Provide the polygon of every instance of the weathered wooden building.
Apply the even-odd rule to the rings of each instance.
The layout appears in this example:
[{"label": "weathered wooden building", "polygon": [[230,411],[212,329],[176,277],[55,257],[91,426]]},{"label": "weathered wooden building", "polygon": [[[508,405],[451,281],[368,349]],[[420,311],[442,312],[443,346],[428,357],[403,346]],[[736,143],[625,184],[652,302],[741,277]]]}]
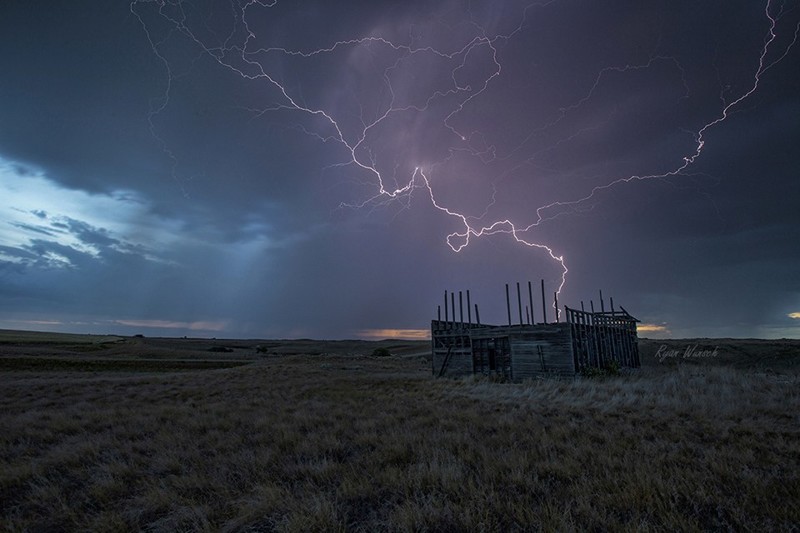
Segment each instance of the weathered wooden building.
[{"label": "weathered wooden building", "polygon": [[[476,305],[475,312],[477,323],[473,323],[468,302],[468,320],[464,322],[461,292],[459,298],[460,320],[456,320],[455,295],[451,293],[449,306],[445,293],[445,319],[432,320],[431,331],[433,359],[432,369],[435,376],[465,376],[473,374],[496,375],[512,381],[544,376],[572,376],[591,368],[602,369],[614,365],[620,368],[635,368],[640,366],[636,326],[637,320],[623,309],[615,310],[612,302],[610,311],[605,311],[601,296],[602,310],[598,312],[564,308],[565,321],[548,322],[543,298],[543,320],[539,323],[534,323],[532,294],[529,282],[530,305],[526,307],[527,324],[523,316],[518,283],[519,324],[512,324],[507,285],[508,326],[481,325]],[[452,320],[447,308],[453,308]]]}]

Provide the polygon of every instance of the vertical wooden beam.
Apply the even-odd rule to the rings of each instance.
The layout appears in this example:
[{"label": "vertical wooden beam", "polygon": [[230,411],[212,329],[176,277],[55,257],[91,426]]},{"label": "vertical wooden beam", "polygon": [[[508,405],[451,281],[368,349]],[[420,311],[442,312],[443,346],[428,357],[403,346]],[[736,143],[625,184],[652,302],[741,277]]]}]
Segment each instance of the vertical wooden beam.
[{"label": "vertical wooden beam", "polygon": [[547,325],[547,320],[546,316],[547,316],[546,308],[545,295],[544,281],[542,278],[541,283],[541,293],[542,301],[543,319],[543,323]]},{"label": "vertical wooden beam", "polygon": [[555,322],[558,323],[559,321],[559,315],[558,298],[557,300],[558,293],[554,291],[554,302]]},{"label": "vertical wooden beam", "polygon": [[631,342],[632,338],[629,326],[629,324],[624,328],[625,342],[625,353],[626,357],[627,365],[633,367],[633,354]]},{"label": "vertical wooden beam", "polygon": [[526,312],[526,317],[527,323],[528,325],[532,325],[531,321],[530,310],[528,306],[527,305],[525,306]]},{"label": "vertical wooden beam", "polygon": [[518,301],[518,310],[520,327],[524,325],[523,321],[522,308],[521,300],[520,283],[518,282],[517,281],[516,285]]},{"label": "vertical wooden beam", "polygon": [[446,290],[445,289],[444,298],[445,319],[445,323],[449,321],[448,304],[448,291]]},{"label": "vertical wooden beam", "polygon": [[475,306],[476,323],[480,326],[481,324],[479,312],[478,304],[476,302]]},{"label": "vertical wooden beam", "polygon": [[507,304],[507,308],[508,326],[511,326],[511,318],[510,305],[509,288],[508,284],[505,284],[506,298]]},{"label": "vertical wooden beam", "polygon": [[584,303],[583,301],[579,302],[581,303],[581,311],[585,312]]},{"label": "vertical wooden beam", "polygon": [[605,312],[604,305],[603,297],[602,294],[602,290],[599,291],[600,297],[601,312]]},{"label": "vertical wooden beam", "polygon": [[463,295],[462,291],[459,291],[459,322],[463,324]]},{"label": "vertical wooden beam", "polygon": [[471,318],[472,314],[471,313],[470,292],[469,290],[466,291],[467,303],[468,323],[470,324],[472,323]]},{"label": "vertical wooden beam", "polygon": [[455,314],[455,301],[454,297],[456,293],[452,292],[450,294],[451,298],[452,318],[452,327],[455,328],[456,317]]},{"label": "vertical wooden beam", "polygon": [[530,308],[530,317],[529,321],[530,325],[533,325],[535,321],[534,314],[534,310],[532,294],[532,286],[530,281],[528,281],[529,304]]},{"label": "vertical wooden beam", "polygon": [[441,305],[437,305],[437,321],[441,322]]}]

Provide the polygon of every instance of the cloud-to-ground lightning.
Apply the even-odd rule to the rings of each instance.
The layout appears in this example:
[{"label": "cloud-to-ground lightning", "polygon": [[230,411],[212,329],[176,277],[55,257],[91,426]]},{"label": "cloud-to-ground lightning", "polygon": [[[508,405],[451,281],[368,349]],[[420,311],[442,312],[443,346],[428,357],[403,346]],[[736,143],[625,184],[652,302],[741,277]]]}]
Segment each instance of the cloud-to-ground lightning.
[{"label": "cloud-to-ground lightning", "polygon": [[[173,36],[179,36],[194,47],[197,57],[204,55],[242,79],[265,83],[275,101],[251,111],[258,117],[277,111],[295,112],[322,125],[298,124],[300,130],[324,142],[334,142],[343,148],[344,158],[329,165],[349,169],[364,176],[372,191],[357,202],[341,202],[346,207],[380,206],[399,201],[407,209],[413,196],[420,192],[432,207],[458,223],[458,229],[447,234],[445,242],[455,252],[461,252],[473,239],[501,234],[512,237],[516,243],[545,252],[562,270],[556,294],[560,294],[567,280],[568,269],[563,255],[556,245],[535,238],[534,230],[545,223],[581,210],[596,200],[599,193],[621,185],[647,180],[668,179],[686,175],[705,150],[711,131],[725,122],[740,105],[757,92],[763,76],[786,56],[797,41],[800,25],[793,26],[790,35],[777,51],[779,21],[787,9],[767,0],[763,10],[767,30],[748,86],[732,99],[721,90],[719,106],[708,113],[704,124],[690,132],[694,142],[691,149],[677,156],[671,168],[607,178],[602,184],[590,185],[583,194],[563,194],[559,200],[543,202],[530,210],[532,220],[520,222],[509,216],[488,216],[496,207],[496,194],[487,196],[482,213],[474,214],[444,202],[436,185],[436,169],[455,153],[464,152],[484,162],[510,156],[524,147],[527,137],[501,156],[493,144],[486,142],[479,128],[471,129],[457,122],[468,106],[480,100],[495,81],[504,75],[504,63],[498,48],[523,33],[537,9],[557,4],[556,0],[525,5],[517,13],[518,20],[503,31],[492,32],[467,9],[464,35],[449,48],[439,44],[416,44],[413,34],[404,40],[374,33],[336,40],[317,48],[304,49],[263,44],[256,19],[270,16],[269,11],[277,6],[279,0],[231,2],[227,8],[233,21],[226,35],[219,35],[209,27],[199,27],[193,4],[184,1],[134,0],[129,9],[140,21],[151,48],[164,65],[168,78],[163,95],[152,105],[151,121],[169,105],[175,71],[166,51]],[[343,117],[332,103],[308,102],[302,93],[284,81],[275,66],[275,57],[290,61],[315,61],[362,49],[367,54],[387,53],[376,84],[384,92],[371,114],[365,111],[366,102],[360,102],[361,113],[357,120]],[[408,113],[433,115],[449,137],[447,153],[436,160],[404,160],[405,171],[386,173],[371,142],[377,131],[395,117]],[[653,51],[641,64],[607,65],[599,70],[580,98],[562,107],[553,119],[531,127],[531,136],[552,129],[589,102],[608,75],[622,75],[664,64],[675,71],[687,97],[690,90],[681,64],[676,58]],[[429,93],[416,99],[401,95],[395,76],[420,57],[437,63],[447,79],[429,87]],[[581,130],[557,137],[552,146],[564,143],[585,132]],[[495,194],[502,177],[490,176],[486,178]],[[177,159],[160,136],[154,134],[175,165]],[[524,160],[505,173],[515,171],[528,160]],[[398,149],[396,158],[405,153]],[[163,26],[157,31],[155,21]]]}]

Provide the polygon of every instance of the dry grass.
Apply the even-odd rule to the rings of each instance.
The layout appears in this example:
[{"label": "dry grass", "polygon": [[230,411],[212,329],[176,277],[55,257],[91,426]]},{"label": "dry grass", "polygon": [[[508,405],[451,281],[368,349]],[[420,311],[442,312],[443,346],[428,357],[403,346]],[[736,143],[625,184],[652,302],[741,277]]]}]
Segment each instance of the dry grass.
[{"label": "dry grass", "polygon": [[800,383],[797,372],[774,373],[715,365],[650,366],[633,375],[597,380],[497,384],[482,380],[433,380],[424,358],[275,355],[236,368],[152,373],[37,371],[0,372],[0,528],[10,531],[111,530],[195,531],[432,530],[707,530],[793,530],[800,522]]}]

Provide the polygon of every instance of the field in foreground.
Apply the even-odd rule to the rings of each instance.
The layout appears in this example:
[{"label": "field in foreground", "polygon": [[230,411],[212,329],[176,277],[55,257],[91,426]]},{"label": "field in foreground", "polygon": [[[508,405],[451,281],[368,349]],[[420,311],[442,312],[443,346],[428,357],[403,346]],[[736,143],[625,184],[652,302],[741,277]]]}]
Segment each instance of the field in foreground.
[{"label": "field in foreground", "polygon": [[[656,361],[660,341],[643,341],[644,368],[630,375],[600,379],[503,384],[482,380],[433,380],[425,343],[343,343],[171,340],[93,337],[34,339],[8,333],[0,338],[0,527],[9,531],[221,530],[225,531],[605,529],[656,530],[793,530],[800,520],[800,346],[797,341],[757,347],[764,356],[749,360],[748,347],[732,355],[727,347],[718,358]],[[386,347],[396,356],[370,357],[374,347]],[[670,341],[680,350],[687,341]]]}]

